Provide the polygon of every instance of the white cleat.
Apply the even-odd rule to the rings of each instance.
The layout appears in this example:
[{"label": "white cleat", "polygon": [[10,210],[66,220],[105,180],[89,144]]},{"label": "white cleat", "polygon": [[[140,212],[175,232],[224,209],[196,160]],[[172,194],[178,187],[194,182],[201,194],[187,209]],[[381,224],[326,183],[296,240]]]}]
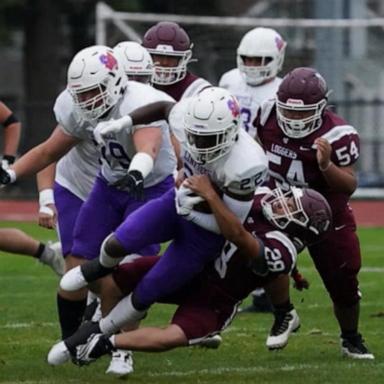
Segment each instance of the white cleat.
[{"label": "white cleat", "polygon": [[88,283],[85,279],[81,270],[80,266],[78,266],[68,271],[62,278],[60,282],[60,288],[61,288],[66,291],[76,291],[87,286],[89,284]]},{"label": "white cleat", "polygon": [[121,350],[118,349],[112,353],[112,356],[110,364],[107,370],[106,369],[106,374],[114,375],[120,377],[128,375],[134,371],[133,366],[133,359],[131,351]]},{"label": "white cleat", "polygon": [[218,334],[213,336],[208,336],[198,343],[198,346],[205,348],[212,349],[218,349],[222,342],[222,337]]},{"label": "white cleat", "polygon": [[60,276],[63,276],[65,269],[65,262],[62,253],[61,243],[59,242],[51,243],[53,242],[48,242],[43,253],[40,258],[39,261],[44,264],[50,266],[55,273]]},{"label": "white cleat", "polygon": [[49,364],[55,366],[60,365],[65,363],[71,359],[71,355],[64,342],[65,341],[61,341],[53,346],[49,352],[47,358],[48,365]]},{"label": "white cleat", "polygon": [[298,315],[295,309],[292,310],[283,314],[279,316],[275,316],[275,320],[267,339],[266,344],[269,350],[273,350],[282,349],[287,345],[289,337],[292,332],[296,332],[300,327],[300,320]]}]

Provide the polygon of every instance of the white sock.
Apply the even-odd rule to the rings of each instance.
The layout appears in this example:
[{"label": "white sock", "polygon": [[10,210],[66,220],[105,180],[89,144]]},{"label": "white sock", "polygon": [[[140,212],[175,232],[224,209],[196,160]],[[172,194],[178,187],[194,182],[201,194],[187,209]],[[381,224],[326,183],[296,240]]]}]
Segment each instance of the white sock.
[{"label": "white sock", "polygon": [[99,260],[101,265],[107,268],[112,268],[119,264],[120,262],[124,257],[116,258],[117,257],[112,257],[106,252],[105,247],[106,243],[108,240],[112,235],[111,233],[103,242],[101,248]]},{"label": "white sock", "polygon": [[102,333],[106,335],[110,335],[116,333],[125,326],[128,326],[134,324],[145,316],[146,311],[138,311],[133,307],[131,298],[132,294],[122,299],[112,310],[106,317],[100,320],[99,325]]}]

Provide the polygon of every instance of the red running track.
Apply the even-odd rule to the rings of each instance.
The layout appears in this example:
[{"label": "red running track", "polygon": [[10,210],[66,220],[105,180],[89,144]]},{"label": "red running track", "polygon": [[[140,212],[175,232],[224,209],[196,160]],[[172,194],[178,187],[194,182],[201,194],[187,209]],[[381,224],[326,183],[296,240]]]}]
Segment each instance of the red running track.
[{"label": "red running track", "polygon": [[[352,202],[351,205],[353,209],[359,226],[368,227],[384,227],[384,200],[364,201],[357,200]],[[37,221],[37,216],[38,206],[37,202],[31,201],[2,200],[4,201],[0,201],[0,220],[23,221]]]}]

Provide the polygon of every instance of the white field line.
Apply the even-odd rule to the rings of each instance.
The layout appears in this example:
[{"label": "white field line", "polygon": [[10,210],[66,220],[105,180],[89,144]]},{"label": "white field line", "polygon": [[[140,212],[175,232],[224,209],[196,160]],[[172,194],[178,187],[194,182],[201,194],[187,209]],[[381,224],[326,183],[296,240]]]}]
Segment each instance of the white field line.
[{"label": "white field line", "polygon": [[[181,377],[201,375],[219,375],[231,373],[249,374],[250,373],[276,373],[277,371],[286,372],[301,370],[325,370],[326,364],[321,365],[315,364],[287,364],[282,366],[266,367],[259,366],[245,367],[226,367],[211,369],[184,371],[160,372],[148,373],[148,377]],[[384,367],[384,363],[375,364],[375,369],[379,366]],[[355,366],[359,363],[354,363],[348,364],[351,367]]]}]

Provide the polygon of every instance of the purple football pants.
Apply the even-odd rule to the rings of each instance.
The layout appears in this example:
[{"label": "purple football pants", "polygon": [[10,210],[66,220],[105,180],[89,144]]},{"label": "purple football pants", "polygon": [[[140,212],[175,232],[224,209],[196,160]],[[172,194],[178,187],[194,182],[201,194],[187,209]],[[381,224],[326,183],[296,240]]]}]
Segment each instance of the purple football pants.
[{"label": "purple football pants", "polygon": [[135,299],[140,306],[148,307],[160,298],[173,292],[181,287],[193,277],[203,270],[205,265],[219,256],[225,239],[220,235],[215,234],[200,227],[178,215],[175,206],[175,192],[173,188],[159,198],[152,200],[128,216],[115,232],[115,236],[128,253],[136,253],[149,244],[160,243],[171,240],[170,244],[163,255],[153,268],[147,273],[134,290]]},{"label": "purple football pants", "polygon": [[[87,200],[82,206],[74,228],[72,254],[77,257],[88,259],[98,258],[101,245],[105,238],[117,228],[130,214],[150,200],[160,196],[169,190],[173,189],[174,183],[173,177],[169,176],[163,181],[154,186],[144,189],[144,201],[139,201],[133,198],[126,192],[118,190],[114,186],[109,186],[104,179],[97,177],[93,188]],[[136,253],[145,254],[157,254],[160,249],[159,243],[151,242],[145,244],[145,247],[139,248]]]},{"label": "purple football pants", "polygon": [[54,196],[56,208],[57,209],[58,233],[62,248],[63,256],[65,257],[72,252],[71,251],[73,244],[73,230],[80,210],[84,202],[84,201],[75,195],[66,188],[55,182],[54,189]]}]

